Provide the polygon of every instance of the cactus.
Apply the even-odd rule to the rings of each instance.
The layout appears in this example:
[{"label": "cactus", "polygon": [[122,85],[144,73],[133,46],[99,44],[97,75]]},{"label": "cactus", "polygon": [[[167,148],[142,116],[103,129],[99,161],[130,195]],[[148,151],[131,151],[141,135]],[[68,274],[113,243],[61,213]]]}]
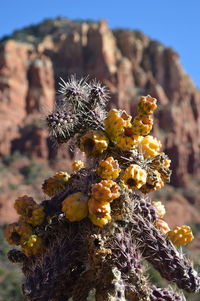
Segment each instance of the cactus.
[{"label": "cactus", "polygon": [[184,301],[186,300],[183,295],[179,294],[175,292],[170,289],[161,289],[154,286],[151,287],[151,291],[150,300],[153,301],[167,301],[165,300],[172,301]]},{"label": "cactus", "polygon": [[[10,244],[20,247],[9,251],[8,257],[11,262],[20,264],[25,277],[22,287],[24,295],[28,301],[92,300],[103,301],[121,301],[128,300],[139,301],[170,300],[184,301],[184,296],[167,288],[161,289],[154,286],[147,277],[148,272],[143,265],[144,258],[159,271],[162,277],[175,284],[181,289],[191,293],[197,292],[200,287],[200,278],[190,262],[174,244],[176,231],[171,230],[164,220],[165,209],[161,202],[152,201],[147,197],[148,192],[162,188],[170,179],[170,159],[161,150],[161,142],[149,134],[153,125],[153,112],[157,108],[156,99],[148,95],[141,97],[138,107],[138,114],[134,119],[124,111],[114,109],[106,113],[105,109],[108,99],[107,89],[96,81],[88,82],[73,77],[67,82],[61,81],[60,95],[55,104],[54,110],[45,120],[52,136],[58,144],[72,141],[86,155],[86,162],[77,161],[72,164],[73,170],[71,176],[65,171],[60,171],[44,182],[42,189],[49,198],[39,204],[27,195],[17,199],[14,206],[19,216],[19,222],[6,226],[5,237]],[[183,225],[178,233],[178,246],[190,242],[193,238],[190,228]],[[187,238],[182,236],[187,234]]]}]

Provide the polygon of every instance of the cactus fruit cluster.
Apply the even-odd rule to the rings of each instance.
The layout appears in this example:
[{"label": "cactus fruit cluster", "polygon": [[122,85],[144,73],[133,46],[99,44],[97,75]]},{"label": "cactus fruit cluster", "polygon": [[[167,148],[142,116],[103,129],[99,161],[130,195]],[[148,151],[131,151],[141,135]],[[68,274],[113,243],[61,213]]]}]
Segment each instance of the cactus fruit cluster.
[{"label": "cactus fruit cluster", "polygon": [[32,301],[82,301],[86,300],[109,301],[121,301],[125,300],[140,301],[180,301],[186,300],[181,292],[175,292],[170,288],[158,288],[151,284],[143,263],[144,259],[160,272],[161,276],[181,289],[191,293],[197,292],[200,287],[200,278],[190,262],[177,247],[183,246],[193,240],[191,229],[185,225],[171,230],[164,220],[165,206],[159,201],[151,201],[148,197],[148,193],[162,188],[170,179],[170,159],[161,149],[161,142],[150,134],[153,124],[153,114],[157,106],[157,100],[149,95],[140,97],[136,114],[134,118],[122,110],[112,109],[108,112],[104,111],[108,101],[107,89],[94,81],[88,83],[84,80],[77,81],[74,76],[67,82],[61,81],[60,95],[56,102],[54,110],[46,119],[52,138],[59,144],[72,141],[85,155],[85,162],[74,160],[70,176],[66,171],[60,171],[43,182],[42,189],[47,198],[39,204],[27,195],[18,198],[15,202],[14,207],[19,215],[19,222],[6,226],[5,237],[10,244],[17,246],[8,253],[9,260],[20,264],[25,277],[22,289],[26,299]]}]

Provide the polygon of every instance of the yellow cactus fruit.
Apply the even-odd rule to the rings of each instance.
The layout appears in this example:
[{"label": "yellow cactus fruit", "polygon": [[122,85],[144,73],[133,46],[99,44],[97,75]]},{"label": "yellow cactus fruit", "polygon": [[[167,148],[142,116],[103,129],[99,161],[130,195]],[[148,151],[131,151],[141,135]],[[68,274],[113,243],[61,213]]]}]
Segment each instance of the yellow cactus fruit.
[{"label": "yellow cactus fruit", "polygon": [[146,115],[152,115],[154,111],[155,111],[157,107],[156,102],[157,104],[157,99],[152,97],[149,95],[145,96],[141,96],[138,106],[138,109],[139,113],[142,113]]},{"label": "yellow cactus fruit", "polygon": [[21,216],[20,220],[27,223],[32,225],[33,226],[41,225],[44,220],[45,216],[44,209],[43,207],[37,204],[35,206],[29,207],[29,211],[28,209],[25,216],[25,214]]},{"label": "yellow cactus fruit", "polygon": [[51,197],[59,193],[65,189],[66,182],[69,180],[70,176],[67,172],[58,171],[60,172],[56,172],[56,174],[52,177],[49,178],[45,180],[42,186],[42,191],[50,197]]},{"label": "yellow cactus fruit", "polygon": [[166,235],[170,230],[169,226],[168,225],[165,221],[161,219],[157,219],[155,223],[156,228],[162,233],[160,234]]},{"label": "yellow cactus fruit", "polygon": [[102,227],[108,223],[111,219],[111,217],[112,216],[108,215],[102,218],[101,217],[97,217],[97,216],[93,214],[89,214],[89,218],[93,224],[97,226]]},{"label": "yellow cactus fruit", "polygon": [[32,230],[30,226],[29,225],[25,223],[20,222],[18,223],[14,223],[10,224],[6,227],[4,231],[4,235],[8,243],[12,245],[19,245],[21,244],[28,239],[28,237],[32,234]]},{"label": "yellow cactus fruit", "polygon": [[34,235],[31,235],[27,241],[23,243],[22,248],[23,252],[27,255],[26,256],[30,257],[41,254],[44,249],[43,243],[42,239],[38,236],[33,234]]},{"label": "yellow cactus fruit", "polygon": [[113,157],[109,157],[105,160],[101,160],[98,167],[97,168],[97,174],[103,179],[110,180],[118,178],[119,174],[121,170],[119,167],[118,161],[116,159],[115,161]]},{"label": "yellow cactus fruit", "polygon": [[139,142],[142,140],[142,136],[134,135],[132,133],[132,128],[128,128],[123,131],[124,132],[120,132],[116,135],[115,140],[115,145],[123,150],[128,151],[134,149],[137,145],[138,147]]},{"label": "yellow cactus fruit", "polygon": [[176,228],[172,230],[167,233],[167,237],[174,245],[178,247],[181,246],[185,245],[192,241],[194,238],[191,228],[188,226],[184,225],[180,227],[176,227]]},{"label": "yellow cactus fruit", "polygon": [[98,201],[101,202],[112,202],[112,201],[120,196],[119,190],[119,186],[114,181],[110,180],[103,180],[100,182],[92,185],[92,197]]},{"label": "yellow cactus fruit", "polygon": [[142,153],[145,159],[151,159],[158,155],[160,152],[161,146],[162,146],[160,141],[156,138],[150,135],[143,137],[139,145],[139,149]]},{"label": "yellow cactus fruit", "polygon": [[143,115],[139,114],[138,116],[134,118],[133,125],[133,130],[135,135],[139,135],[144,136],[148,135],[152,129],[153,125],[153,119],[150,115],[148,116]]},{"label": "yellow cactus fruit", "polygon": [[14,207],[16,211],[19,215],[27,215],[28,212],[30,208],[31,208],[36,205],[36,203],[33,199],[32,197],[27,197],[29,196],[25,195],[21,197],[19,197],[19,198],[15,200],[14,205]]},{"label": "yellow cactus fruit", "polygon": [[72,169],[75,173],[76,172],[83,168],[84,166],[84,162],[80,160],[75,160],[72,164]]},{"label": "yellow cactus fruit", "polygon": [[84,152],[89,156],[96,155],[100,154],[107,149],[109,142],[108,138],[105,135],[102,131],[89,131],[89,132],[80,138],[80,150]]},{"label": "yellow cactus fruit", "polygon": [[110,203],[108,202],[99,202],[93,198],[90,198],[88,202],[88,206],[89,214],[96,215],[96,216],[101,218],[106,216],[109,215],[110,215],[111,210]]},{"label": "yellow cactus fruit", "polygon": [[152,159],[150,165],[151,170],[157,170],[159,172],[164,183],[170,182],[171,170],[169,168],[171,160],[170,160],[166,154],[162,153],[160,153],[160,154]]},{"label": "yellow cactus fruit", "polygon": [[166,212],[165,207],[162,203],[163,202],[158,201],[154,201],[153,203],[152,201],[152,206],[155,207],[158,218],[161,219],[165,216]]},{"label": "yellow cactus fruit", "polygon": [[161,189],[164,185],[164,183],[161,177],[161,174],[156,170],[151,170],[151,172],[148,172],[147,176],[147,180],[145,185],[144,185],[139,189],[144,193],[148,193],[152,191],[155,191]]},{"label": "yellow cactus fruit", "polygon": [[70,195],[62,202],[62,212],[64,212],[66,216],[67,219],[72,222],[79,221],[87,217],[88,213],[88,206],[87,202],[88,198],[81,192],[77,192]]},{"label": "yellow cactus fruit", "polygon": [[109,137],[112,141],[115,140],[115,137],[117,133],[121,132],[124,128],[131,127],[131,119],[133,118],[124,111],[120,110],[113,109],[109,111],[107,117],[104,121],[105,130]]},{"label": "yellow cactus fruit", "polygon": [[163,167],[165,168],[169,168],[171,163],[171,160],[169,159],[165,159],[163,162]]},{"label": "yellow cactus fruit", "polygon": [[21,221],[32,225],[35,226],[42,224],[43,221],[45,217],[45,215],[43,207],[37,204],[32,198],[25,195],[25,196],[19,198],[15,200],[14,207],[16,209],[17,213],[21,215],[20,219]]},{"label": "yellow cactus fruit", "polygon": [[105,128],[106,132],[111,140],[111,141],[115,143],[117,147],[121,148],[123,150],[131,150],[137,146],[140,140],[140,136],[134,134],[133,127],[131,123],[131,121],[132,117],[125,112],[125,111],[113,109],[113,110],[109,111],[107,118],[104,121]]},{"label": "yellow cactus fruit", "polygon": [[126,168],[122,177],[122,179],[125,185],[130,189],[139,189],[146,183],[147,175],[146,171],[142,169],[139,165],[135,164],[131,164],[128,168]]}]

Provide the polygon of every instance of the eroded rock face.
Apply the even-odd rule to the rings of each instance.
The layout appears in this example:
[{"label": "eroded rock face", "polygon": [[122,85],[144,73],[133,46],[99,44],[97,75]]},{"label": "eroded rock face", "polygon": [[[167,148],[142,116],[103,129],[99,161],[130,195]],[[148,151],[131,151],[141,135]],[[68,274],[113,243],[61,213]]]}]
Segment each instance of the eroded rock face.
[{"label": "eroded rock face", "polygon": [[46,130],[37,126],[31,130],[31,135],[27,134],[27,127],[31,128],[32,123],[37,123],[39,113],[52,109],[55,96],[55,85],[60,77],[66,78],[74,72],[79,76],[85,76],[89,74],[90,78],[96,78],[108,86],[111,92],[112,100],[111,106],[123,108],[134,115],[138,95],[144,95],[148,93],[160,100],[160,106],[156,114],[155,134],[162,140],[165,152],[172,158],[172,165],[173,171],[172,184],[176,186],[185,186],[189,183],[188,179],[190,175],[195,178],[199,171],[200,133],[200,92],[196,89],[191,80],[185,73],[179,62],[178,56],[174,51],[136,31],[118,30],[113,31],[108,28],[106,21],[101,21],[97,23],[72,22],[57,19],[38,25],[37,36],[25,34],[23,44],[19,40],[19,32],[13,39],[0,42],[0,118],[1,122],[0,135],[0,156],[19,150],[48,160],[50,151]]},{"label": "eroded rock face", "polygon": [[[15,139],[22,139],[23,141],[22,129],[27,123],[31,115],[35,114],[37,117],[35,120],[42,118],[38,114],[48,109],[51,109],[53,105],[55,92],[54,89],[54,75],[51,60],[46,56],[38,52],[32,45],[20,43],[16,41],[9,41],[0,44],[0,118],[1,122],[0,133],[0,155],[10,154],[14,150],[12,144]],[[49,150],[45,149],[44,148],[44,154]],[[34,118],[31,116],[31,124]],[[34,142],[34,132],[32,138]],[[27,150],[28,152],[32,152],[32,150]],[[39,141],[43,144],[42,140]]]}]

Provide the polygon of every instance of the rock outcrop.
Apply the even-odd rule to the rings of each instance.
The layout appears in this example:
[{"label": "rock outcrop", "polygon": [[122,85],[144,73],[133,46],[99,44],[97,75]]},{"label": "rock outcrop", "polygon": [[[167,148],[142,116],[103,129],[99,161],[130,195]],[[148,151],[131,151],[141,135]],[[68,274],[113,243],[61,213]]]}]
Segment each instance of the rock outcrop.
[{"label": "rock outcrop", "polygon": [[123,108],[130,112],[134,115],[138,95],[150,94],[161,102],[155,117],[156,119],[155,133],[162,141],[165,152],[171,157],[173,170],[172,185],[179,187],[186,187],[191,184],[191,178],[197,181],[200,168],[200,93],[185,72],[179,62],[179,57],[172,49],[152,40],[139,31],[123,30],[109,30],[107,23],[103,20],[98,23],[88,22],[72,22],[66,19],[46,20],[37,26],[30,27],[18,32],[0,42],[0,118],[1,122],[0,135],[0,156],[7,155],[17,150],[24,153],[47,160],[51,157],[51,147],[46,130],[40,124],[40,120],[44,113],[51,109],[53,105],[59,77],[65,79],[74,72],[79,76],[89,76],[99,80],[109,87],[113,106]]}]

